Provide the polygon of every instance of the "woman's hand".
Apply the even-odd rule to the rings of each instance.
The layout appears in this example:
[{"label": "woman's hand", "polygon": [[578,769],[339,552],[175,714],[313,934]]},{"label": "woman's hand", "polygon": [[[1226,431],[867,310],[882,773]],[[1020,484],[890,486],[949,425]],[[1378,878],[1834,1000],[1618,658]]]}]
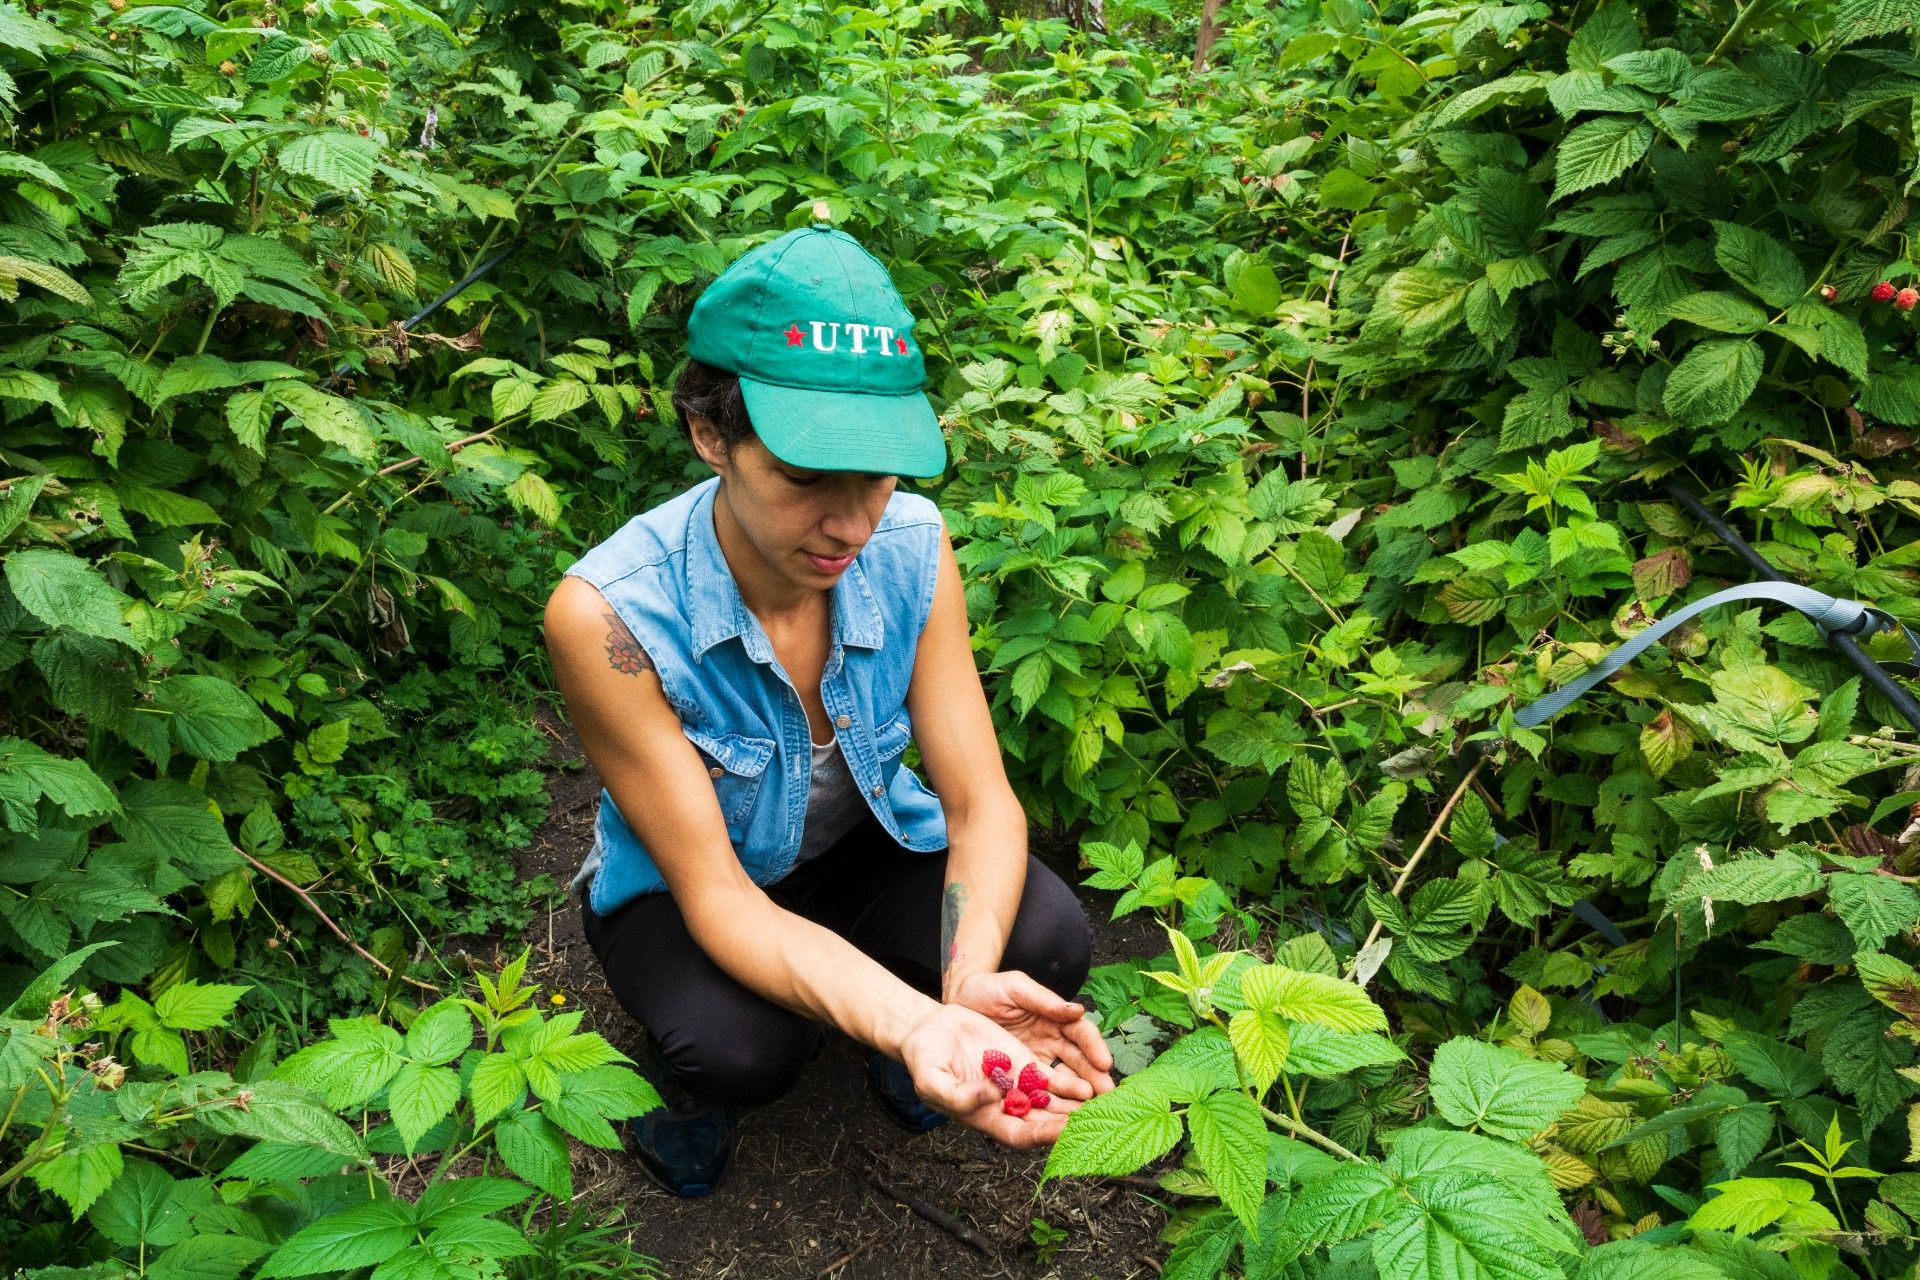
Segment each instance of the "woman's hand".
[{"label": "woman's hand", "polygon": [[1054,1093],[1048,1107],[1017,1118],[1004,1112],[1002,1092],[984,1075],[981,1058],[987,1050],[1001,1050],[1012,1060],[1015,1077],[1034,1056],[1019,1040],[987,1017],[958,1005],[939,1005],[915,1023],[900,1043],[902,1061],[911,1074],[916,1092],[927,1105],[1011,1148],[1046,1146],[1055,1141],[1078,1102]]},{"label": "woman's hand", "polygon": [[1096,1026],[1086,1019],[1084,1006],[1063,999],[1023,972],[1011,971],[973,973],[962,979],[950,994],[947,1002],[982,1014],[1016,1038],[1047,1075],[1053,1096],[1082,1101],[1113,1089],[1112,1056]]}]

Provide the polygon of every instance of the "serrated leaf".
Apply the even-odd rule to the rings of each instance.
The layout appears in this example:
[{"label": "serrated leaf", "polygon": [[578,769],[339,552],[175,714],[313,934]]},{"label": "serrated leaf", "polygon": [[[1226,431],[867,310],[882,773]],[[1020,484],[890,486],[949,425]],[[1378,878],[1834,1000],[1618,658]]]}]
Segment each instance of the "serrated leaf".
[{"label": "serrated leaf", "polygon": [[1611,181],[1643,157],[1653,143],[1654,129],[1650,124],[1630,116],[1621,115],[1602,117],[1577,126],[1559,144],[1556,161],[1556,183],[1553,200]]},{"label": "serrated leaf", "polygon": [[402,1065],[388,1085],[388,1110],[410,1155],[421,1137],[452,1112],[460,1097],[459,1076],[449,1068],[409,1062]]},{"label": "serrated leaf", "polygon": [[274,1277],[296,1277],[329,1272],[347,1271],[379,1264],[403,1251],[414,1239],[411,1210],[404,1204],[390,1199],[357,1206],[322,1218],[294,1234],[267,1259],[257,1274],[264,1280]]},{"label": "serrated leaf", "polygon": [[1187,1109],[1187,1122],[1192,1138],[1194,1154],[1224,1204],[1233,1210],[1250,1232],[1257,1231],[1257,1218],[1265,1182],[1267,1126],[1255,1101],[1237,1089],[1226,1089],[1195,1102]]},{"label": "serrated leaf", "polygon": [[1171,1098],[1163,1078],[1137,1074],[1122,1081],[1117,1087],[1084,1103],[1073,1112],[1048,1156],[1042,1182],[1065,1175],[1120,1175],[1131,1173],[1168,1152],[1179,1141],[1183,1131],[1181,1119],[1169,1110]]},{"label": "serrated leaf", "polygon": [[406,1034],[405,1051],[410,1060],[429,1065],[441,1065],[452,1061],[473,1044],[473,1024],[471,1016],[464,1007],[450,1000],[444,1000],[422,1011],[415,1019]]},{"label": "serrated leaf", "polygon": [[124,621],[123,610],[133,602],[110,585],[103,574],[88,562],[65,552],[40,548],[13,551],[4,561],[4,576],[19,604],[50,628],[63,628],[134,647],[134,640]]},{"label": "serrated leaf", "polygon": [[564,1203],[571,1199],[573,1186],[568,1148],[563,1133],[538,1112],[519,1111],[498,1124],[494,1133],[495,1145],[504,1163],[518,1176]]},{"label": "serrated leaf", "polygon": [[1828,883],[1829,895],[1835,910],[1852,935],[1858,948],[1863,951],[1879,951],[1890,936],[1909,931],[1920,917],[1920,894],[1911,886],[1884,876],[1864,873],[1840,872],[1831,875]]},{"label": "serrated leaf", "polygon": [[1335,978],[1274,965],[1262,965],[1245,968],[1240,979],[1241,997],[1249,1008],[1270,1013],[1291,1021],[1315,1024],[1340,1032],[1385,1031],[1388,1024],[1384,1014],[1358,985]]},{"label": "serrated leaf", "polygon": [[1516,1140],[1527,1139],[1554,1122],[1583,1096],[1586,1084],[1560,1064],[1530,1059],[1514,1050],[1461,1037],[1443,1043],[1435,1053],[1429,1079],[1429,1090],[1436,1110],[1451,1123]]},{"label": "serrated leaf", "polygon": [[1258,1093],[1264,1094],[1285,1068],[1291,1043],[1286,1022],[1277,1015],[1265,1011],[1248,1009],[1234,1013],[1228,1023],[1228,1033],[1236,1054],[1246,1069],[1250,1081]]},{"label": "serrated leaf", "polygon": [[1719,1194],[1704,1203],[1687,1221],[1694,1230],[1726,1230],[1738,1235],[1750,1235],[1778,1221],[1796,1206],[1811,1203],[1814,1195],[1813,1184],[1798,1179],[1778,1178],[1741,1178],[1713,1185]]},{"label": "serrated leaf", "polygon": [[364,190],[371,186],[382,148],[374,139],[339,130],[324,130],[300,135],[280,149],[278,164],[289,173],[308,178],[337,191]]},{"label": "serrated leaf", "polygon": [[1728,419],[1744,405],[1757,385],[1765,363],[1759,346],[1752,340],[1717,339],[1701,342],[1690,348],[1669,376],[1664,393],[1664,405],[1668,413],[1687,426],[1708,426]]},{"label": "serrated leaf", "polygon": [[189,980],[171,985],[152,1003],[162,1025],[175,1030],[209,1031],[224,1024],[239,1000],[251,987],[246,985],[204,984]]}]

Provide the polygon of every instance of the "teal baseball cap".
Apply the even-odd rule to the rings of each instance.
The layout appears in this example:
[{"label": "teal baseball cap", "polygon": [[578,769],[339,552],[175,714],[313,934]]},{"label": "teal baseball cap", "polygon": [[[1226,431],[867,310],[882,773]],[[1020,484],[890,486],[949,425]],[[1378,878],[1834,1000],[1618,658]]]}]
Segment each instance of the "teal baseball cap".
[{"label": "teal baseball cap", "polygon": [[925,393],[925,361],[912,333],[914,322],[884,266],[851,236],[820,220],[748,251],[717,277],[697,299],[687,323],[691,358],[739,375],[744,402],[756,432],[769,451],[787,464],[808,469],[935,477],[945,469],[948,452],[934,411]]}]

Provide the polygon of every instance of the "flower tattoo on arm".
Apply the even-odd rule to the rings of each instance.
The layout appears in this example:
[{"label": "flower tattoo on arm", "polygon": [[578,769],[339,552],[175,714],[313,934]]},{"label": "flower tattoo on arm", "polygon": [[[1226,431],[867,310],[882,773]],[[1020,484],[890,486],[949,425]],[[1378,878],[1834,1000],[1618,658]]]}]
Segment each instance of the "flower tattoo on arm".
[{"label": "flower tattoo on arm", "polygon": [[622,674],[637,675],[644,672],[657,670],[646,652],[614,611],[608,610],[603,615],[608,623],[607,651],[611,667]]}]

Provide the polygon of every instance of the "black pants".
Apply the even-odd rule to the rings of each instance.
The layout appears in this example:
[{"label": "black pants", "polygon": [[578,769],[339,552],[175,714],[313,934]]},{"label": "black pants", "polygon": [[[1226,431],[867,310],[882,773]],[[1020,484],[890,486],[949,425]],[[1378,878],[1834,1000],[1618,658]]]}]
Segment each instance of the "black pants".
[{"label": "black pants", "polygon": [[[823,1037],[824,1026],[760,997],[733,980],[699,948],[669,892],[645,895],[604,917],[583,905],[583,929],[622,1007],[650,1032],[676,1084],[698,1100],[732,1106],[760,1105],[781,1097],[792,1087]],[[945,885],[945,854],[903,850],[869,817],[843,840],[766,890],[778,904],[835,932],[924,994],[939,994],[940,903]],[[1067,999],[1077,995],[1091,963],[1091,927],[1070,886],[1030,855],[1024,892],[999,969],[1019,969]]]}]

